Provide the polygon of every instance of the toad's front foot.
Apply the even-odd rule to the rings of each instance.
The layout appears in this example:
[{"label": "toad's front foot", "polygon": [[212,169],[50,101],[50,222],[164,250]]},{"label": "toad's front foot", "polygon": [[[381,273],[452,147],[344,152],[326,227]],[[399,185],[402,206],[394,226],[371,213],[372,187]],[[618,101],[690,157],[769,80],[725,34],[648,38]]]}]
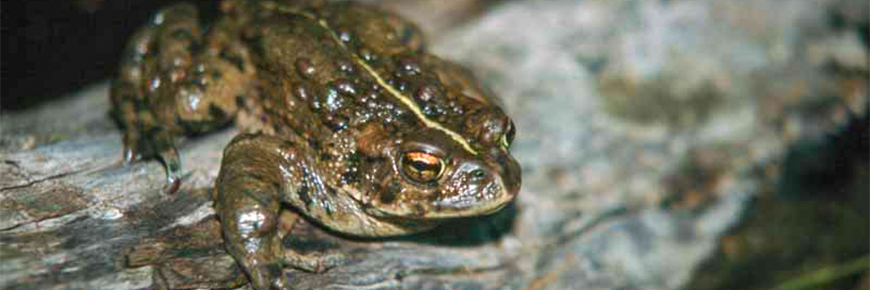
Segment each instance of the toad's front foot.
[{"label": "toad's front foot", "polygon": [[123,140],[124,147],[123,152],[124,165],[128,165],[134,161],[143,158],[155,156],[162,162],[166,173],[166,184],[162,190],[168,194],[173,194],[180,188],[181,182],[181,165],[179,153],[175,146],[174,139],[171,133],[161,127],[154,127],[146,130],[127,129],[124,133]]}]

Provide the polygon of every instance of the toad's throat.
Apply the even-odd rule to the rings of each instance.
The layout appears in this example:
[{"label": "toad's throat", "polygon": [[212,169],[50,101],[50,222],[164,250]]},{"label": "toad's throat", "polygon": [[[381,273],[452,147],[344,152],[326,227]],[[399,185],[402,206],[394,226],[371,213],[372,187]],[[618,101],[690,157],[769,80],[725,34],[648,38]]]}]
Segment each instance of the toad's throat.
[{"label": "toad's throat", "polygon": [[353,60],[375,79],[377,83],[388,91],[391,95],[402,103],[415,114],[418,119],[427,127],[436,129],[441,131],[448,135],[453,140],[458,143],[467,151],[473,155],[477,155],[477,153],[466,139],[458,133],[443,126],[439,123],[430,119],[425,116],[417,103],[409,97],[401,92],[382,78],[380,74],[363,60],[350,50],[324,19],[319,19],[313,15],[299,11],[286,11],[286,12],[308,18],[316,21],[321,27],[327,31],[333,40],[343,49],[349,52],[354,56]]}]

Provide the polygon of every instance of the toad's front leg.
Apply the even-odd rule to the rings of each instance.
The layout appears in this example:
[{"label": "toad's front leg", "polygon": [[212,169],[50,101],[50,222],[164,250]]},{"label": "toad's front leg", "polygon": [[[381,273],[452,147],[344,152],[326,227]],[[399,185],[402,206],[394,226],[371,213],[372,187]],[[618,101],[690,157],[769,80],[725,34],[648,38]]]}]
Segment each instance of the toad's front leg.
[{"label": "toad's front leg", "polygon": [[216,183],[216,209],[220,217],[227,250],[240,265],[256,289],[285,289],[289,287],[288,281],[282,270],[282,266],[290,266],[310,271],[322,271],[336,260],[333,256],[322,260],[319,255],[312,257],[299,254],[282,246],[282,237],[278,230],[278,220],[284,193],[293,192],[298,185],[293,182],[301,178],[293,174],[300,173],[305,161],[305,154],[299,154],[292,141],[273,136],[258,134],[241,134],[230,143],[225,150],[220,173]]}]

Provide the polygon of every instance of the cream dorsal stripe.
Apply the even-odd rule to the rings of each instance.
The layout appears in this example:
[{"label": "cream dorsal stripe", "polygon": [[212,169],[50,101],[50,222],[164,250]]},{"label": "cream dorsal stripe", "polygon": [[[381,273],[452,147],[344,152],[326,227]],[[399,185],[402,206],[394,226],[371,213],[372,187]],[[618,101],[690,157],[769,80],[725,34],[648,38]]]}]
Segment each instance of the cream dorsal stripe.
[{"label": "cream dorsal stripe", "polygon": [[[462,145],[464,149],[474,155],[478,154],[470,145],[464,137],[457,133],[443,126],[437,122],[431,120],[424,115],[417,104],[412,99],[398,91],[396,88],[386,82],[377,71],[376,71],[359,57],[355,55],[353,59],[369,73],[376,80],[378,84],[385,88],[390,94],[404,104],[429,128],[434,128],[443,132],[449,136],[455,141]],[[323,28],[327,30],[332,37],[334,41],[347,51],[351,51],[339,38],[330,27],[326,21],[321,19],[318,22]]]},{"label": "cream dorsal stripe", "polygon": [[[394,87],[386,82],[375,69],[370,66],[359,57],[354,54],[353,60],[362,67],[375,79],[378,84],[386,89],[393,97],[397,99],[412,111],[424,125],[430,128],[434,128],[445,133],[462,146],[467,151],[473,155],[478,155],[465,138],[459,134],[426,117],[422,112],[417,104],[409,97],[403,94]],[[284,10],[287,12],[305,17],[312,20],[316,20],[319,25],[326,30],[335,42],[343,49],[353,54],[353,53],[338,36],[325,20],[319,19],[315,16],[300,11]]]},{"label": "cream dorsal stripe", "polygon": [[[455,141],[459,143],[469,152],[473,155],[477,155],[477,153],[470,145],[464,137],[457,133],[449,129],[444,127],[439,123],[431,120],[424,115],[417,104],[412,99],[398,91],[398,90],[389,84],[371,67],[361,59],[358,57],[354,57],[355,61],[374,77],[378,84],[387,89],[388,92],[405,105],[429,128],[434,128],[443,132],[449,136]],[[332,32],[330,33],[335,40],[341,43],[337,36]],[[321,25],[326,25],[326,23],[321,20]],[[342,42],[341,46],[347,49]]]}]

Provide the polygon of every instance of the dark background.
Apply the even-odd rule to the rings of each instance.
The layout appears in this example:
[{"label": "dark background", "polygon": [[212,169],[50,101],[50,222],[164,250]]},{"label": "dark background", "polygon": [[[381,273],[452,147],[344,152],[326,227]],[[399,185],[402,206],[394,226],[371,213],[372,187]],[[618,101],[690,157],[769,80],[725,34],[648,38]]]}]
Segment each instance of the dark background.
[{"label": "dark background", "polygon": [[[147,21],[148,17],[160,8],[177,1],[165,0],[16,0],[2,2],[0,17],[2,21],[2,50],[2,66],[0,111],[15,111],[29,108],[43,101],[64,96],[86,86],[112,77],[117,72],[117,60],[129,36]],[[206,4],[210,1],[198,1],[197,4]]]}]

